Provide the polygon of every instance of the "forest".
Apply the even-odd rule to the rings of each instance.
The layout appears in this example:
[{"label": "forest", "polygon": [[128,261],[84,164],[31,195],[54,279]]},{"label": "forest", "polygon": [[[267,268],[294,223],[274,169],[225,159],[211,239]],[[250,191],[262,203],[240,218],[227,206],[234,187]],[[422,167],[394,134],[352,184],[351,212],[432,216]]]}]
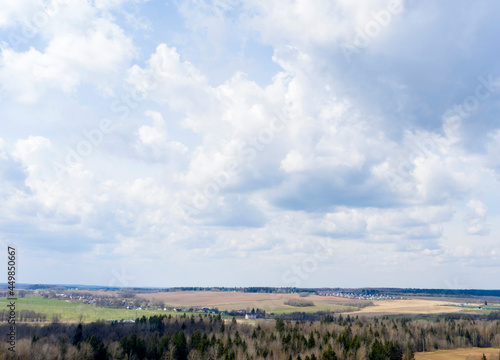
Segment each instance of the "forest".
[{"label": "forest", "polygon": [[[33,359],[102,360],[106,359],[135,360],[149,359],[154,360],[170,359],[174,360],[237,359],[285,359],[298,360],[365,359],[373,360],[392,359],[413,359],[415,352],[471,347],[500,347],[500,315],[497,311],[482,319],[468,316],[438,317],[432,319],[400,317],[364,318],[327,314],[318,321],[263,320],[250,323],[239,322],[234,318],[225,320],[219,315],[192,315],[143,317],[130,324],[100,321],[86,324],[71,324],[53,323],[42,326],[38,325],[18,324],[15,352],[9,351],[5,342],[0,345],[0,359]],[[8,325],[4,324],[0,326],[1,333],[8,334]]]}]

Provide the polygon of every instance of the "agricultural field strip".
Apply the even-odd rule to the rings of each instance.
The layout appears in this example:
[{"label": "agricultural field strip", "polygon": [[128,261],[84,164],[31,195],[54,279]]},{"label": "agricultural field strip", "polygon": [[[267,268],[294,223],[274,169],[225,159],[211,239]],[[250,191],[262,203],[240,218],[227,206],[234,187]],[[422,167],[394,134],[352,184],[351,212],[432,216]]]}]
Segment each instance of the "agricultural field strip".
[{"label": "agricultural field strip", "polygon": [[444,304],[440,306],[446,306],[463,308],[468,309],[476,309],[481,308],[479,309],[485,310],[500,311],[500,306],[488,306],[476,305],[464,304],[466,305],[458,304]]},{"label": "agricultural field strip", "polygon": [[500,353],[500,349],[490,348],[467,348],[463,349],[441,350],[432,352],[418,353],[415,354],[415,360],[461,360],[459,359],[467,360],[471,360],[475,359],[480,360],[483,354],[490,360],[498,360]]},{"label": "agricultural field strip", "polygon": [[[133,319],[137,316],[149,316],[161,314],[179,314],[172,311],[146,310],[135,311],[137,310],[117,309],[104,307],[100,307],[90,304],[84,304],[74,301],[55,299],[44,299],[40,296],[29,296],[19,299],[18,306],[18,310],[31,310],[40,313],[46,314],[46,320],[51,321],[53,315],[57,315],[60,321],[77,321],[81,318],[85,322],[103,319],[108,320]],[[319,304],[314,306],[305,308],[299,307],[293,307],[281,304],[276,308],[274,303],[267,300],[261,300],[261,301],[249,303],[233,303],[227,308],[230,310],[252,307],[258,307],[267,311],[278,313],[295,312],[338,311],[347,311],[351,308],[339,305]],[[0,303],[6,304],[6,298],[1,298]]]},{"label": "agricultural field strip", "polygon": [[[138,316],[149,316],[161,314],[171,314],[174,312],[168,311],[163,311],[145,310],[139,311],[123,309],[119,309],[100,307],[93,305],[54,299],[44,299],[40,296],[29,296],[17,300],[17,310],[32,310],[39,313],[43,313],[47,315],[47,320],[51,321],[53,315],[58,315],[60,321],[78,321],[80,317],[85,321],[94,321],[102,319],[109,320],[134,319]],[[4,298],[0,298],[0,306],[4,306],[8,301]]]},{"label": "agricultural field strip", "polygon": [[[288,299],[299,299],[298,294],[232,293],[221,292],[166,292],[162,293],[147,293],[137,295],[151,301],[160,300],[170,304],[170,300],[174,300],[170,306],[191,307],[217,307],[221,310],[231,310],[259,308],[269,313],[279,314],[293,312],[302,312],[333,311],[338,313],[371,315],[402,314],[418,314],[455,312],[463,311],[463,307],[455,303],[439,301],[414,299],[410,300],[392,300],[376,301],[375,305],[366,307],[357,311],[354,306],[348,306],[349,303],[359,303],[359,300],[345,301],[349,299],[312,295],[304,298],[313,302],[315,306],[303,307],[295,307],[283,304]],[[18,310],[30,310],[46,314],[49,321],[55,313],[63,321],[76,321],[80,318],[84,321],[91,321],[101,319],[111,320],[116,319],[132,319],[138,316],[148,316],[161,313],[170,314],[170,311],[142,310],[138,312],[134,310],[107,308],[78,302],[55,299],[44,299],[40,296],[28,296],[24,298],[20,298],[18,302]],[[7,299],[1,299],[0,304],[5,303]],[[475,309],[474,305],[470,306],[471,310]]]},{"label": "agricultural field strip", "polygon": [[[31,310],[40,313],[46,314],[47,320],[51,320],[53,315],[58,315],[60,321],[76,321],[81,318],[84,321],[92,321],[100,319],[131,319],[141,315],[149,316],[161,313],[169,314],[174,313],[170,311],[144,310],[139,311],[104,307],[100,307],[90,304],[83,304],[74,300],[49,299],[45,299],[40,296],[28,296],[18,300],[18,310]],[[319,303],[314,306],[305,308],[301,307],[295,307],[284,305],[281,301],[277,302],[273,300],[257,300],[259,301],[236,303],[230,303],[225,307],[229,310],[252,308],[252,307],[264,309],[270,312],[282,313],[299,311],[304,312],[329,311],[350,311],[351,307],[334,304]],[[6,298],[0,299],[0,304],[6,302]],[[224,304],[216,304],[216,307],[224,307]],[[185,304],[180,305],[185,306]]]},{"label": "agricultural field strip", "polygon": [[[152,301],[157,300],[176,306],[191,306],[195,307],[204,306],[212,306],[248,303],[252,303],[260,301],[269,301],[277,304],[281,304],[285,301],[291,299],[302,299],[298,294],[255,293],[231,292],[219,292],[197,291],[186,291],[184,292],[164,292],[146,293],[138,294],[138,296]],[[306,299],[315,303],[330,303],[334,304],[345,303],[358,303],[362,301],[358,300],[322,296],[316,295],[309,295]]]},{"label": "agricultural field strip", "polygon": [[458,312],[462,309],[451,306],[451,309],[447,309],[443,308],[443,305],[453,305],[452,303],[436,300],[430,300],[412,299],[410,300],[396,300],[376,301],[374,306],[369,306],[357,311],[350,313],[355,315],[358,314],[394,314],[432,314],[454,312]]}]

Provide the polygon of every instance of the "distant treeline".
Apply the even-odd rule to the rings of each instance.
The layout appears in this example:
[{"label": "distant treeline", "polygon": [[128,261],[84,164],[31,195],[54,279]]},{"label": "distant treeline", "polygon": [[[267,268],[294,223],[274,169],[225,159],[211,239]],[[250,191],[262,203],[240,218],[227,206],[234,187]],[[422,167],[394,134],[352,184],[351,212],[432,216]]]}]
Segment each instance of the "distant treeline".
[{"label": "distant treeline", "polygon": [[21,284],[20,288],[32,290],[65,290],[77,288],[88,291],[97,290],[104,290],[115,291],[119,290],[139,293],[144,292],[155,292],[198,291],[225,291],[229,292],[234,291],[252,293],[305,293],[315,294],[334,293],[338,292],[345,293],[352,293],[358,295],[374,295],[382,293],[388,295],[418,295],[441,296],[482,297],[500,297],[500,290],[462,289],[442,289],[406,288],[307,288],[285,287],[184,287],[162,288],[142,288],[138,287],[132,288],[125,288],[94,286],[73,285]]},{"label": "distant treeline", "polygon": [[[162,289],[158,291],[169,291],[173,292],[180,291],[215,291],[230,292],[237,291],[235,292],[256,293],[294,293],[299,291],[295,288],[291,288],[287,287],[286,288],[268,287],[174,287],[172,288]],[[315,293],[315,291],[302,291],[307,292]]]},{"label": "distant treeline", "polygon": [[297,307],[305,307],[314,306],[314,304],[312,301],[300,299],[291,299],[287,300],[283,303],[286,305]]},{"label": "distant treeline", "polygon": [[[17,325],[16,353],[7,351],[8,343],[0,342],[0,358],[37,360],[54,359],[78,360],[82,359],[95,360],[161,360],[165,359],[178,360],[261,360],[265,359],[304,360],[366,359],[373,360],[414,360],[414,352],[469,347],[500,347],[500,321],[490,321],[466,317],[458,319],[446,318],[426,319],[392,318],[371,319],[329,314],[323,315],[319,321],[287,321],[279,318],[275,321],[263,321],[253,325],[238,323],[234,318],[227,323],[219,316],[201,315],[195,316],[161,316],[143,317],[132,324],[97,322],[86,324],[66,324],[54,323],[43,326],[22,324]],[[2,324],[0,328],[0,333],[8,334],[9,324]],[[500,317],[498,313],[491,317]]]},{"label": "distant treeline", "polygon": [[[419,295],[442,296],[452,296],[459,297],[457,296],[472,297],[470,296],[479,297],[500,297],[500,290],[462,289],[436,289],[414,288],[356,288],[352,289],[348,288],[318,288],[314,291],[322,293],[334,292],[351,293],[358,295],[376,295],[382,293],[388,295]],[[310,291],[314,289],[307,289]]]},{"label": "distant treeline", "polygon": [[[47,314],[43,313],[39,313],[32,310],[21,310],[16,312],[16,321],[23,322],[43,322],[47,320]],[[9,320],[10,310],[1,310],[0,313],[0,322],[8,321]]]},{"label": "distant treeline", "polygon": [[[18,290],[16,293],[16,297],[19,298],[23,298],[28,294],[26,290]],[[0,297],[9,297],[10,295],[10,291],[7,289],[3,290],[0,290]]]},{"label": "distant treeline", "polygon": [[500,297],[500,290],[486,290],[452,289],[402,289],[398,291],[403,294],[427,295],[426,294],[437,296],[441,295],[450,296],[464,296],[487,297]]},{"label": "distant treeline", "polygon": [[374,295],[382,293],[388,295],[422,295],[439,296],[492,297],[500,297],[500,290],[446,289],[430,289],[412,288],[408,289],[400,288],[367,288],[359,289],[337,288],[303,288],[287,287],[283,288],[275,287],[175,287],[177,288],[157,289],[157,291],[235,291],[251,293],[307,293],[311,294],[339,292],[344,293],[353,293],[359,295]]},{"label": "distant treeline", "polygon": [[320,312],[307,313],[305,312],[296,312],[273,315],[273,319],[279,319],[287,321],[320,321],[324,319],[329,316],[333,316],[333,312],[318,311]]}]

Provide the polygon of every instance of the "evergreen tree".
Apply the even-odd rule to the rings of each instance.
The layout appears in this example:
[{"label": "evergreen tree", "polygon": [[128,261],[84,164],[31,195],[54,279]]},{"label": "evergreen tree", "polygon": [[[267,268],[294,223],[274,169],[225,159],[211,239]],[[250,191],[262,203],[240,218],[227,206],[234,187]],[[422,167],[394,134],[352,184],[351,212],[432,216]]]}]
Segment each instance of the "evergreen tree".
[{"label": "evergreen tree", "polygon": [[207,351],[210,346],[210,341],[208,338],[207,334],[204,332],[201,340],[198,346],[198,350],[203,354]]},{"label": "evergreen tree", "polygon": [[403,360],[413,360],[415,359],[413,350],[412,349],[410,345],[411,344],[407,344],[403,357]]},{"label": "evergreen tree", "polygon": [[180,331],[180,332],[175,333],[172,340],[173,350],[173,355],[175,360],[187,360],[188,351],[187,342],[184,332]]},{"label": "evergreen tree", "polygon": [[79,323],[75,331],[75,333],[73,337],[72,343],[74,346],[78,346],[80,343],[83,337],[82,325],[83,324]]},{"label": "evergreen tree", "polygon": [[316,342],[315,341],[313,332],[311,330],[309,338],[307,342],[307,347],[308,349],[312,349],[315,345]]},{"label": "evergreen tree", "polygon": [[170,338],[170,333],[168,333],[162,337],[159,344],[159,350],[160,356],[162,356],[169,350]]},{"label": "evergreen tree", "polygon": [[197,349],[201,341],[201,335],[199,331],[200,330],[196,330],[194,334],[191,337],[189,344],[189,349],[191,350],[193,349]]},{"label": "evergreen tree", "polygon": [[147,347],[147,359],[150,360],[159,360],[160,358],[159,346],[158,337],[158,333],[157,335],[156,331],[152,337],[151,336]]},{"label": "evergreen tree", "polygon": [[65,359],[68,347],[67,340],[66,342],[66,337],[62,337],[59,343],[59,355],[61,359]]},{"label": "evergreen tree", "polygon": [[337,357],[331,346],[331,344],[328,345],[328,350],[325,351],[322,356],[322,360],[337,360]]},{"label": "evergreen tree", "polygon": [[91,335],[86,341],[90,344],[91,348],[92,348],[93,354],[92,360],[107,360],[108,358],[108,354],[106,349],[104,345],[100,339],[95,335]]},{"label": "evergreen tree", "polygon": [[376,339],[372,346],[372,348],[369,354],[369,360],[386,360],[387,358],[386,353],[382,344],[378,339]]},{"label": "evergreen tree", "polygon": [[278,318],[277,320],[276,318],[276,323],[275,325],[276,329],[278,332],[282,332],[284,330],[285,324],[282,318]]},{"label": "evergreen tree", "polygon": [[401,360],[403,356],[402,350],[401,349],[397,342],[390,341],[386,341],[384,346],[385,352],[389,359],[392,360]]}]

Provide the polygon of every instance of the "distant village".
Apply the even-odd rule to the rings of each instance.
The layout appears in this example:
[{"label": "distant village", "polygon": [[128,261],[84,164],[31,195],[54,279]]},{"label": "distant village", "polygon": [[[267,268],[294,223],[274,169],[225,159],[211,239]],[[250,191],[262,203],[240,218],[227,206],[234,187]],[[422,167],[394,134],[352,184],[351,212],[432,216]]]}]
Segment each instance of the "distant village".
[{"label": "distant village", "polygon": [[[103,306],[118,308],[124,308],[137,311],[148,310],[172,311],[182,313],[192,313],[220,315],[226,315],[238,317],[243,317],[246,319],[255,319],[265,317],[265,310],[257,309],[248,310],[246,309],[233,310],[227,311],[228,310],[221,311],[217,308],[209,308],[205,307],[201,308],[195,307],[169,307],[159,303],[150,303],[146,300],[138,298],[130,299],[120,299],[108,297],[101,297],[95,296],[91,293],[74,294],[70,293],[50,293],[44,292],[45,297],[50,298],[56,298],[61,300],[78,301],[84,304]],[[39,294],[39,290],[35,290],[34,293]]]},{"label": "distant village", "polygon": [[404,297],[381,293],[377,294],[368,294],[348,292],[340,292],[322,291],[318,291],[317,294],[321,296],[328,296],[346,298],[350,299],[367,300],[395,300],[404,299]]}]

